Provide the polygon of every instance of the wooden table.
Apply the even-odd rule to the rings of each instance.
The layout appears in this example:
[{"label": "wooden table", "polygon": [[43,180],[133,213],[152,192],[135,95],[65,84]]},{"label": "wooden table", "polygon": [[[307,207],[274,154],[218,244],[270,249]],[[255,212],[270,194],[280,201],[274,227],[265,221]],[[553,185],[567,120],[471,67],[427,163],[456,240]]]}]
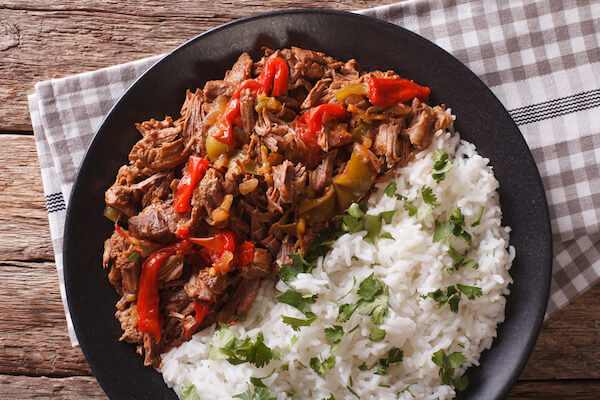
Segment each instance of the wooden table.
[{"label": "wooden table", "polygon": [[[330,7],[351,10],[389,3],[395,0],[339,0],[335,2],[307,0],[275,0],[265,7],[266,1],[177,1],[165,6],[164,1],[104,1],[98,0],[72,1],[29,0],[0,2],[0,212],[0,358],[0,399],[46,398],[73,399],[105,398],[79,348],[71,348],[60,298],[39,167],[26,100],[35,82],[90,70],[165,52],[203,31],[234,19],[269,10],[304,7]],[[510,399],[600,399],[600,284],[596,286],[545,322],[534,352],[511,395]]]}]

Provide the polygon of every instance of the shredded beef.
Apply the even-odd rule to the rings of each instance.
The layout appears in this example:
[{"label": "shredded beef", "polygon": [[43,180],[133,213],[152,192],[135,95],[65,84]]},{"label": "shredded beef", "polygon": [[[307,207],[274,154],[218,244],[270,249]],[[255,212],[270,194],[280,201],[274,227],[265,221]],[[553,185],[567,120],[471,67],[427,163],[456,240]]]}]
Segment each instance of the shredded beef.
[{"label": "shredded beef", "polygon": [[[108,271],[108,279],[121,296],[115,313],[123,332],[120,340],[137,344],[146,365],[159,366],[161,353],[188,340],[191,334],[220,321],[232,324],[248,312],[262,282],[272,283],[278,277],[280,266],[291,262],[290,255],[299,252],[305,255],[319,232],[339,230],[339,221],[333,218],[345,205],[339,183],[348,171],[346,183],[362,179],[371,184],[404,165],[417,150],[427,148],[437,130],[449,128],[453,121],[444,106],[430,106],[417,98],[387,106],[377,106],[365,89],[371,78],[394,79],[400,77],[392,71],[364,72],[355,59],[343,62],[319,52],[293,47],[280,50],[265,49],[264,57],[254,62],[246,52],[242,54],[222,79],[205,82],[203,88],[186,92],[179,119],[148,120],[135,125],[141,136],[129,153],[128,164],[120,168],[114,183],[105,193],[105,203],[119,212],[119,226],[104,243],[103,265]],[[149,334],[138,331],[137,301],[143,264],[160,248],[189,239],[186,249],[167,256],[160,262],[158,274],[160,341]],[[271,66],[282,64],[287,64],[287,88],[274,94],[277,78],[286,74],[283,69],[268,77]],[[199,172],[197,183],[192,184],[191,155],[210,161],[207,169]],[[349,173],[354,148],[363,149],[355,171]],[[359,202],[368,196],[369,190],[352,191],[352,201]],[[198,322],[196,313],[199,305],[210,311]],[[311,113],[319,107],[323,114]]]}]

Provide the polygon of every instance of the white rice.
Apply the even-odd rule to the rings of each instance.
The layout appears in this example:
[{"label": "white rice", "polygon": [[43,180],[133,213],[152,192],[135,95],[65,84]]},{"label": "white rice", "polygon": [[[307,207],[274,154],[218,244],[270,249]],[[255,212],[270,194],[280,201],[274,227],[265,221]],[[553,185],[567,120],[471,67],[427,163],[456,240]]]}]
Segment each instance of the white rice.
[{"label": "white rice", "polygon": [[[213,327],[195,334],[191,340],[163,355],[162,372],[165,382],[179,394],[185,381],[194,384],[201,399],[225,399],[248,390],[250,377],[263,377],[275,372],[264,383],[282,399],[294,395],[299,399],[321,399],[334,395],[337,400],[355,398],[346,387],[350,386],[363,399],[413,399],[452,399],[456,390],[441,383],[438,367],[432,361],[432,354],[442,348],[448,354],[460,350],[469,361],[455,372],[459,377],[469,365],[477,365],[482,351],[491,347],[497,324],[504,320],[505,296],[512,281],[509,272],[515,251],[508,243],[510,229],[502,226],[497,190],[499,185],[487,160],[478,155],[473,145],[461,140],[458,134],[437,132],[431,147],[416,154],[414,161],[397,172],[397,191],[418,207],[421,202],[421,186],[429,185],[439,200],[432,214],[421,221],[408,215],[401,202],[384,194],[387,183],[377,184],[377,190],[368,200],[368,214],[398,209],[391,224],[384,224],[382,231],[390,232],[396,240],[382,239],[374,246],[363,240],[364,232],[344,235],[336,241],[329,253],[310,274],[301,274],[289,284],[295,290],[319,295],[311,310],[319,317],[312,325],[295,332],[281,320],[283,315],[299,318],[305,317],[293,307],[273,300],[277,294],[288,289],[284,282],[264,283],[245,321],[230,327],[236,337],[253,337],[263,331],[266,345],[281,352],[282,357],[261,369],[249,364],[234,365],[222,360],[210,360],[208,356]],[[356,288],[341,301],[337,301],[351,289],[354,277],[359,283],[372,273],[389,286],[389,313],[380,327],[388,333],[380,343],[369,340],[372,318],[355,313],[347,323],[336,323],[339,304],[357,301]],[[456,204],[465,215],[466,229],[474,239],[468,256],[479,263],[479,269],[463,268],[453,272],[442,271],[442,267],[453,264],[444,242],[432,243],[435,219],[448,220],[448,210]],[[431,298],[422,299],[421,295],[458,283],[479,286],[484,295],[472,301],[462,295],[458,313],[452,313],[448,305],[440,306]],[[335,355],[336,365],[321,378],[308,366],[311,358],[329,356],[330,344],[324,335],[324,328],[342,324],[345,333]],[[385,356],[392,346],[404,350],[404,360],[389,367],[387,375],[381,376],[358,368],[364,361],[369,367]],[[453,161],[452,169],[443,181],[436,183],[431,175],[433,153],[437,148],[447,152]],[[471,227],[483,206],[484,211],[480,225]],[[289,364],[289,371],[279,369],[282,364]],[[290,345],[293,335],[298,338],[294,345]],[[397,395],[408,386],[410,390]],[[358,329],[348,333],[357,324]]]}]

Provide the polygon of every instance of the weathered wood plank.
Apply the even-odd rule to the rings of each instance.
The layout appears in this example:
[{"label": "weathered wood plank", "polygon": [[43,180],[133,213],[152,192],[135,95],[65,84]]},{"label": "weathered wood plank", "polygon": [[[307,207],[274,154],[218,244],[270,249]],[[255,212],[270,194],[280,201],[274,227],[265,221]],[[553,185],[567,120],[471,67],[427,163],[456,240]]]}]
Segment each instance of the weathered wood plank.
[{"label": "weathered wood plank", "polygon": [[247,1],[191,1],[166,3],[161,1],[73,1],[50,2],[41,0],[25,1],[4,1],[0,6],[0,97],[0,130],[31,130],[26,95],[32,92],[35,82],[55,77],[60,77],[125,62],[168,51],[187,40],[204,31],[235,19],[269,11],[293,8],[313,8],[317,7],[353,10],[394,2],[395,0],[368,1],[364,0],[314,1],[305,0]]},{"label": "weathered wood plank", "polygon": [[600,284],[596,284],[593,288],[577,298],[563,309],[548,319],[544,324],[533,353],[525,369],[521,375],[521,379],[528,380],[553,379],[600,379]]},{"label": "weathered wood plank", "polygon": [[106,399],[106,396],[97,382],[94,377],[79,377],[57,378],[0,375],[0,398],[5,399],[54,399],[59,400],[98,399]]},{"label": "weathered wood plank", "polygon": [[520,400],[524,399],[531,400],[536,400],[540,399],[549,400],[562,400],[566,399],[589,400],[598,400],[600,393],[600,381],[594,380],[590,381],[582,380],[576,380],[572,381],[545,381],[519,382],[510,393],[507,400]]},{"label": "weathered wood plank", "polygon": [[24,260],[39,259],[50,260],[54,258],[51,243],[40,169],[33,136],[29,135],[9,135],[0,135],[0,202],[0,244],[0,260]]},{"label": "weathered wood plank", "polygon": [[[70,375],[92,375],[80,349],[71,347],[67,332],[66,324],[58,286],[58,280],[54,264],[45,262],[37,263],[27,262],[1,262],[0,267],[0,281],[4,285],[0,293],[0,373],[11,374],[63,376]],[[0,388],[0,398],[12,398],[2,396]]]}]

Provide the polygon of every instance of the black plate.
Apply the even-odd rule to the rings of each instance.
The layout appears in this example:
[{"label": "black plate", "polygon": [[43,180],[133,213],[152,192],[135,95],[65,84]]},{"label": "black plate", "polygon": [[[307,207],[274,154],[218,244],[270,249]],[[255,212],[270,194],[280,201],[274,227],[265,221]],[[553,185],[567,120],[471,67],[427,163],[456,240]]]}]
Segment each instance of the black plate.
[{"label": "black plate", "polygon": [[470,387],[459,397],[467,399],[502,399],[512,387],[530,355],[542,322],[550,285],[552,249],[548,210],[543,188],[535,163],[519,130],[497,98],[471,71],[449,54],[425,39],[400,27],[374,19],[349,13],[319,10],[291,10],[260,15],[231,23],[205,33],[184,44],[162,59],[148,71],[123,95],[102,124],[87,152],[74,185],[67,215],[64,245],[65,280],[70,311],[81,348],[95,376],[109,397],[125,399],[176,398],[174,392],[165,385],[159,373],[150,368],[145,368],[133,345],[118,342],[121,332],[114,315],[114,304],[118,299],[101,266],[103,242],[111,233],[113,227],[103,216],[104,192],[113,182],[119,166],[127,162],[127,154],[139,137],[133,123],[167,115],[177,117],[187,88],[202,87],[206,80],[221,78],[242,52],[247,51],[257,60],[261,55],[260,47],[281,48],[293,45],[324,52],[340,60],[355,58],[365,70],[391,69],[432,89],[431,103],[447,103],[458,117],[456,126],[463,138],[475,144],[479,152],[490,159],[500,184],[500,198],[503,210],[503,223],[512,227],[511,242],[517,250],[511,273],[514,279],[506,309],[506,319],[500,328],[492,349],[483,354],[480,367],[469,369]]}]

